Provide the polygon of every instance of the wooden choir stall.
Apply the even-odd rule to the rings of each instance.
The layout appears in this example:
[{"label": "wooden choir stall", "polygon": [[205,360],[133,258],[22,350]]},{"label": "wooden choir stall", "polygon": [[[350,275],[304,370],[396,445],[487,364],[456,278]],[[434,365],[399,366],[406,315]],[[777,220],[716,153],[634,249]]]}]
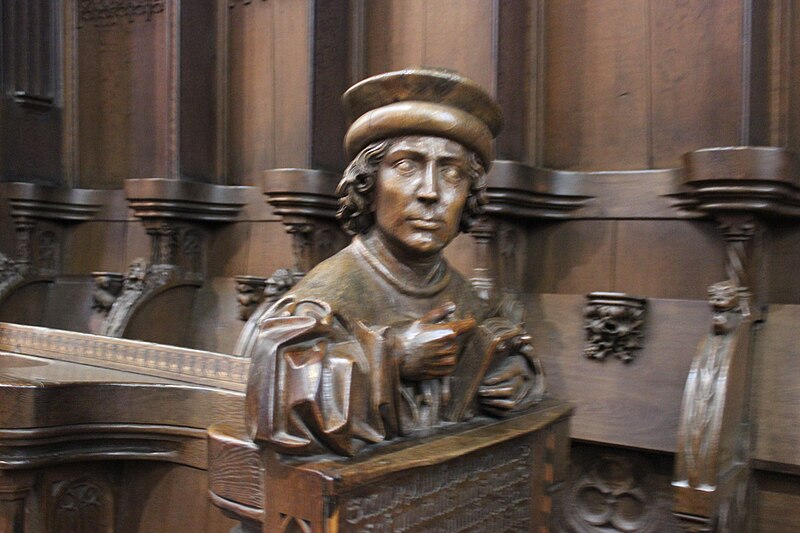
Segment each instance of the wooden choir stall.
[{"label": "wooden choir stall", "polygon": [[800,314],[800,207],[800,16],[791,0],[196,0],[0,0],[0,512],[0,533],[224,533],[350,531],[526,531],[562,533],[794,533],[800,530],[800,351],[794,337]]}]

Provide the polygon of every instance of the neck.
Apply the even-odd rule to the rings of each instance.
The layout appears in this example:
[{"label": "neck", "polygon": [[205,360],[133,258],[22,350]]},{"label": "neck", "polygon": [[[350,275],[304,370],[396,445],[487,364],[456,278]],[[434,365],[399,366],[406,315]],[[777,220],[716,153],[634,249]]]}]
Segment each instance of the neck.
[{"label": "neck", "polygon": [[405,250],[400,249],[397,245],[389,240],[374,227],[362,240],[365,247],[380,260],[382,264],[400,279],[406,279],[416,285],[426,285],[432,282],[440,270],[442,262],[441,253],[422,256],[418,254],[412,254]]}]

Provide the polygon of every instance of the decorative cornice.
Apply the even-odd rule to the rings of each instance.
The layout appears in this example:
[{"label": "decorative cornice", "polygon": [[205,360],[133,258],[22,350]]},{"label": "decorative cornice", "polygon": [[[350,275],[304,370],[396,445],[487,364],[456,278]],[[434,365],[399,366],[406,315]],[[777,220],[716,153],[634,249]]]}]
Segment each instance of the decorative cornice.
[{"label": "decorative cornice", "polygon": [[48,220],[63,222],[78,222],[93,219],[102,206],[102,192],[96,190],[59,188],[29,183],[14,182],[4,185],[2,194],[8,201],[11,207],[11,215],[16,218],[26,218]]},{"label": "decorative cornice", "polygon": [[338,199],[336,195],[336,188],[341,176],[334,173],[310,169],[276,169],[263,172],[263,187],[268,203],[273,206],[275,214],[284,217],[310,217],[326,219],[334,219],[338,208]]},{"label": "decorative cornice", "polygon": [[734,147],[707,148],[684,154],[684,170],[681,180],[683,191],[674,195],[677,200],[676,207],[686,210],[693,210],[716,215],[734,213],[755,215],[765,217],[800,217],[800,162],[795,154],[783,148],[738,146]]},{"label": "decorative cornice", "polygon": [[199,468],[203,464],[187,451],[196,452],[206,433],[201,429],[152,424],[132,424],[113,423],[109,424],[82,424],[41,428],[0,430],[0,468],[8,470],[39,468],[53,465],[110,458],[132,460],[156,460],[190,464]]},{"label": "decorative cornice", "polygon": [[146,220],[177,219],[196,222],[231,222],[235,220],[246,203],[246,187],[217,185],[191,181],[156,178],[125,180],[124,186],[128,202],[136,217]]},{"label": "decorative cornice", "polygon": [[161,13],[165,10],[165,0],[80,0],[78,10],[80,22],[93,22],[98,26],[106,26],[113,25],[118,19],[125,19],[129,22],[133,22],[139,18],[149,22],[154,15]]},{"label": "decorative cornice", "polygon": [[584,206],[591,197],[580,193],[571,186],[574,182],[564,183],[559,179],[560,171],[531,167],[515,161],[498,160],[494,162],[492,168],[487,177],[487,194],[490,202],[484,208],[488,215],[522,219],[560,219],[569,218],[570,213]]}]

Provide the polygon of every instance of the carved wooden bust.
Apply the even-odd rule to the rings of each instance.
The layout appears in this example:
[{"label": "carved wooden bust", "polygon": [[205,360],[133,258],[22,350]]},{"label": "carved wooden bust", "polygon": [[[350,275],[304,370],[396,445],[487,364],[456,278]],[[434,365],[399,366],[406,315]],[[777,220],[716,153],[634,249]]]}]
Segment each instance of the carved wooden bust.
[{"label": "carved wooden bust", "polygon": [[353,121],[344,142],[351,161],[339,186],[341,223],[354,236],[350,245],[312,270],[280,300],[255,312],[240,344],[253,359],[247,394],[247,424],[253,439],[286,454],[334,453],[351,456],[366,445],[402,436],[426,433],[436,427],[479,415],[500,416],[527,408],[542,398],[545,379],[522,326],[494,311],[442,257],[443,250],[461,230],[468,230],[485,202],[485,172],[492,159],[492,140],[503,124],[498,105],[479,86],[455,73],[435,70],[413,70],[384,74],[362,81],[347,92],[343,99]]}]

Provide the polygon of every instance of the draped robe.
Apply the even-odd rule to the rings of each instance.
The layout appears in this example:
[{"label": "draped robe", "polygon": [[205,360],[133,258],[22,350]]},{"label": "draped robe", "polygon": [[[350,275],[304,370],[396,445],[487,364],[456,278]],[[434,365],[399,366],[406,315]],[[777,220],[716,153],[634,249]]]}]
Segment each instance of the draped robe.
[{"label": "draped robe", "polygon": [[[252,357],[250,378],[248,382],[246,419],[251,436],[283,453],[312,454],[331,451],[351,456],[366,444],[423,432],[436,426],[469,418],[481,408],[475,394],[484,377],[508,355],[497,347],[523,332],[518,326],[502,318],[489,316],[488,307],[480,300],[466,281],[443,261],[428,284],[417,287],[396,278],[388,267],[356,237],[350,245],[312,270],[286,296],[267,309],[257,311],[239,342],[241,352]],[[412,381],[401,379],[398,362],[387,341],[391,329],[408,325],[425,313],[448,302],[456,304],[452,319],[473,317],[479,325],[472,332],[459,336],[458,364],[450,377]],[[532,373],[541,373],[536,360],[526,357]]]}]

